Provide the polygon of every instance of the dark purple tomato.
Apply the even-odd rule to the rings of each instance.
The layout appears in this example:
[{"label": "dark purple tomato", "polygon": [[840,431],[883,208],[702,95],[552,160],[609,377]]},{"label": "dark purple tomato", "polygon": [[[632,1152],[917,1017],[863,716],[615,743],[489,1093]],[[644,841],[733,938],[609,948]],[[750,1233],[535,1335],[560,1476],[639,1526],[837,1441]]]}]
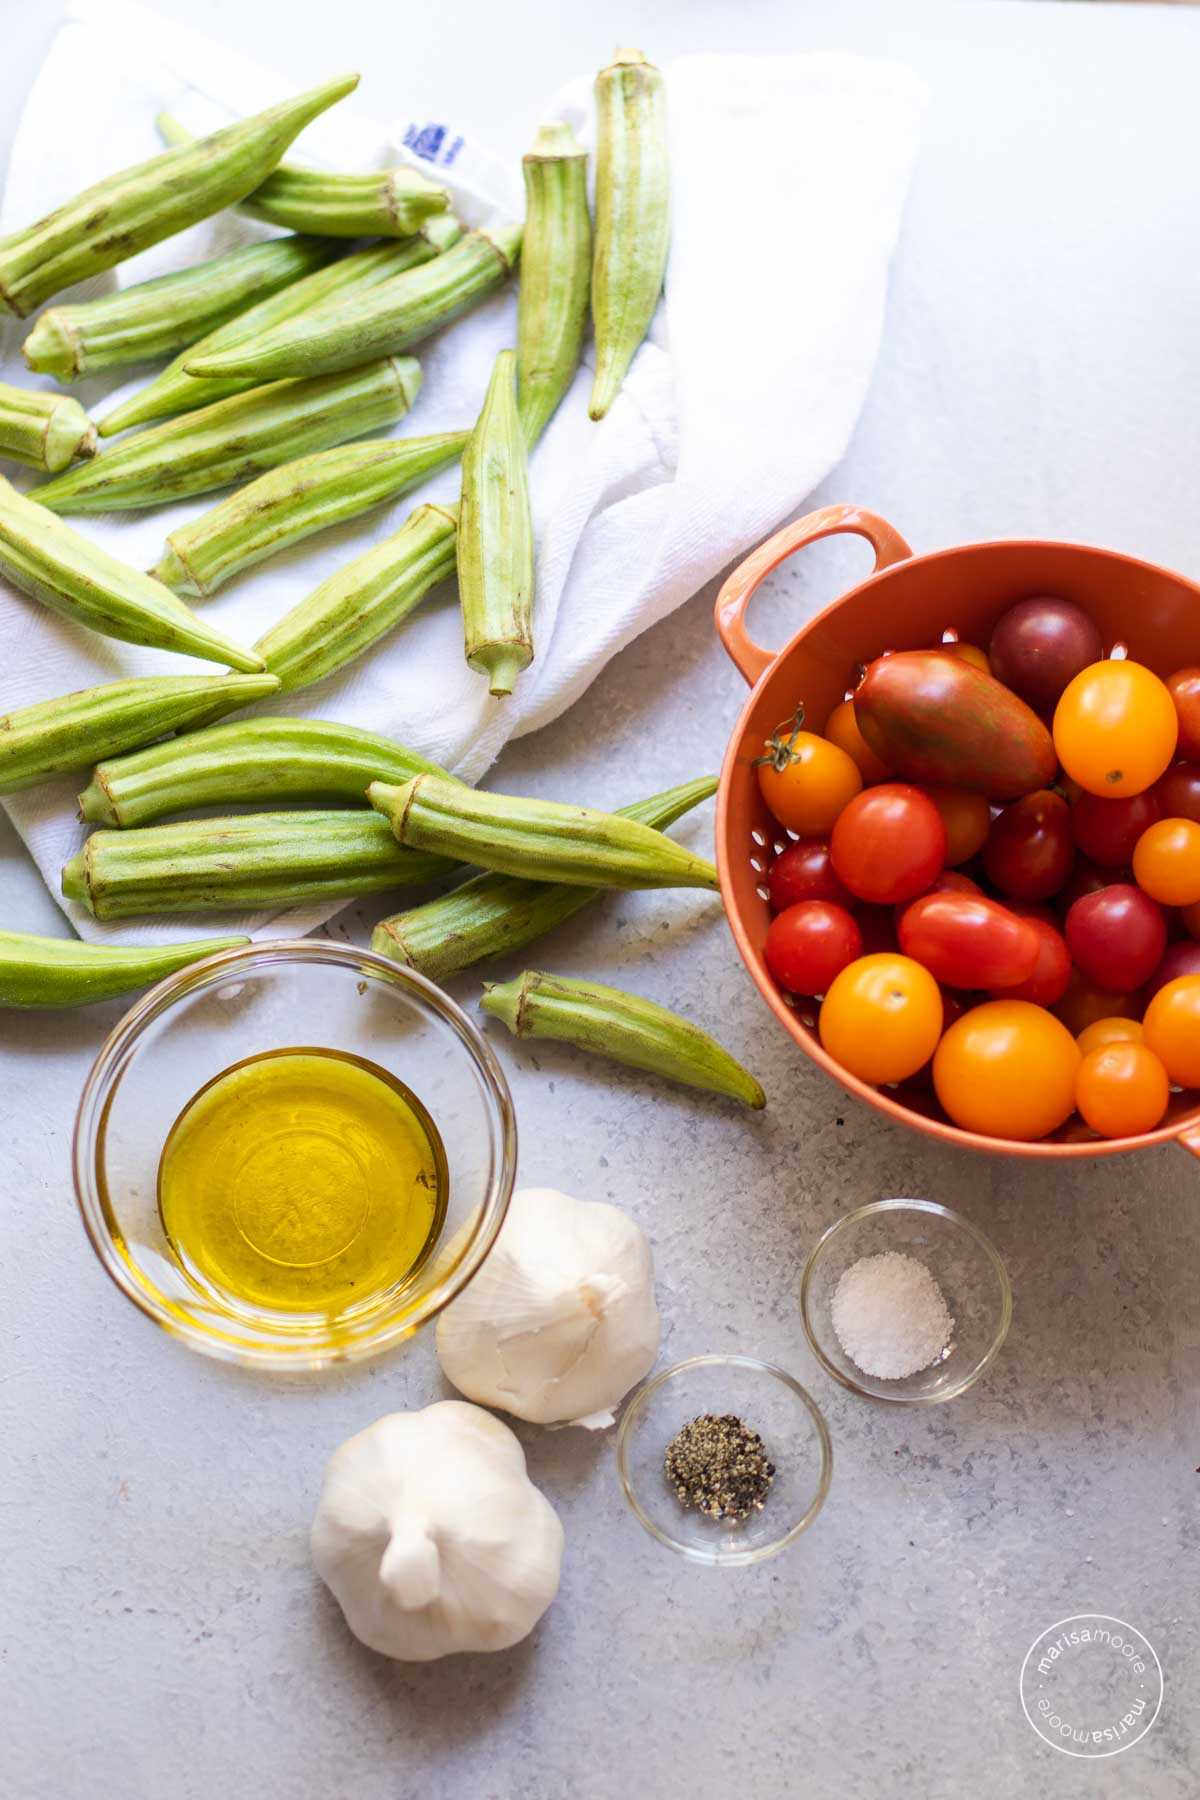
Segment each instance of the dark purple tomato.
[{"label": "dark purple tomato", "polygon": [[1153,789],[1159,805],[1161,816],[1165,818],[1186,818],[1200,823],[1200,763],[1177,762],[1167,769]]},{"label": "dark purple tomato", "polygon": [[1133,850],[1143,831],[1161,817],[1156,788],[1132,797],[1108,799],[1085,792],[1080,794],[1071,809],[1071,827],[1076,847],[1095,863],[1107,869],[1128,867],[1132,860]]},{"label": "dark purple tomato", "polygon": [[1031,976],[1018,986],[994,991],[993,997],[1025,1000],[1048,1008],[1056,1005],[1066,993],[1072,974],[1071,954],[1065,939],[1055,924],[1042,917],[1040,911],[1022,910],[1022,915],[1037,932],[1039,939],[1038,957]]},{"label": "dark purple tomato", "polygon": [[765,939],[764,958],[771,975],[787,992],[810,996],[823,995],[841,971],[863,954],[862,936],[858,926],[846,908],[832,902],[813,900],[794,904],[773,919]]},{"label": "dark purple tomato", "polygon": [[1096,625],[1080,607],[1069,601],[1048,596],[1036,596],[1017,603],[1002,615],[995,627],[987,650],[993,675],[1037,710],[1047,711],[1054,706],[1066,687],[1083,669],[1103,658],[1103,641]]},{"label": "dark purple tomato", "polygon": [[993,821],[983,851],[984,868],[989,880],[1011,899],[1044,900],[1058,893],[1070,878],[1074,857],[1069,806],[1061,795],[1044,788],[1007,804]]},{"label": "dark purple tomato", "polygon": [[767,882],[772,910],[777,913],[804,900],[825,900],[845,905],[849,903],[849,894],[833,871],[827,839],[811,838],[789,845],[773,860],[768,873]]},{"label": "dark purple tomato", "polygon": [[1200,942],[1187,938],[1169,945],[1160,962],[1148,981],[1141,997],[1146,1006],[1158,991],[1169,982],[1183,976],[1200,975]]},{"label": "dark purple tomato", "polygon": [[1077,969],[1088,982],[1117,993],[1129,993],[1143,986],[1163,959],[1167,941],[1166,923],[1162,908],[1134,885],[1119,882],[1075,901],[1064,922],[1066,939]]}]

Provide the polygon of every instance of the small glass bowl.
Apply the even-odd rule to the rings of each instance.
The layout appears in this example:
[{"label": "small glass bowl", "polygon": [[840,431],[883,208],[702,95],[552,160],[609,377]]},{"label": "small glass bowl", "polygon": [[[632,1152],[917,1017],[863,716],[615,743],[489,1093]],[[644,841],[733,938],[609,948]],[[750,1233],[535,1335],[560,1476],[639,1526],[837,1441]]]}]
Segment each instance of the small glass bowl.
[{"label": "small glass bowl", "polygon": [[[82,1091],[74,1139],[74,1183],[84,1223],[101,1263],[117,1285],[149,1318],[197,1352],[260,1369],[294,1372],[359,1360],[398,1345],[435,1316],[469,1281],[492,1245],[509,1205],[516,1168],[516,1126],[509,1088],[490,1046],[460,1008],[430,980],[379,955],[340,943],[307,939],[250,944],[208,957],[161,981],[127,1012],[104,1043]],[[358,1314],[333,1318],[268,1310],[203,1287],[184,1270],[165,1234],[158,1208],[158,1164],[171,1125],[199,1089],[233,1065],[261,1053],[302,1046],[347,1052],[367,1059],[406,1084],[429,1110],[445,1146],[448,1174],[447,1212],[439,1241],[426,1261]]]},{"label": "small glass bowl", "polygon": [[[765,1560],[791,1545],[813,1522],[824,1504],[832,1475],[832,1447],[823,1415],[805,1389],[782,1369],[749,1356],[713,1354],[693,1357],[657,1375],[636,1393],[622,1415],[616,1446],[618,1471],[624,1495],[638,1520],[653,1537],[688,1560],[713,1566],[738,1568]],[[762,1510],[741,1521],[716,1521],[680,1503],[663,1471],[666,1448],[682,1426],[704,1413],[734,1413],[761,1436],[776,1473]]]},{"label": "small glass bowl", "polygon": [[[941,1204],[923,1199],[885,1198],[862,1206],[831,1225],[816,1242],[805,1264],[800,1285],[800,1308],[803,1327],[812,1350],[827,1373],[847,1389],[867,1397],[905,1405],[929,1405],[946,1401],[968,1390],[992,1364],[1004,1342],[1011,1321],[1012,1293],[1005,1265],[987,1237],[967,1219]],[[911,1376],[886,1380],[866,1373],[846,1354],[833,1326],[831,1303],[841,1275],[861,1258],[889,1251],[904,1253],[923,1263],[937,1281],[955,1323],[949,1347],[940,1360]]]}]

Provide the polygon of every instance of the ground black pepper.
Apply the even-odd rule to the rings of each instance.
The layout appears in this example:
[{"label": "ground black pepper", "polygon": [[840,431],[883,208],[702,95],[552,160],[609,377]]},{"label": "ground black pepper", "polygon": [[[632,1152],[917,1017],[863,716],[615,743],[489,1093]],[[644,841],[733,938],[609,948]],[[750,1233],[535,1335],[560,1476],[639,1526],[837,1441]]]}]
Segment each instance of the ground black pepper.
[{"label": "ground black pepper", "polygon": [[775,1476],[775,1465],[769,1461],[761,1436],[734,1414],[719,1415],[702,1414],[682,1427],[667,1447],[663,1461],[667,1478],[682,1506],[693,1508],[715,1520],[744,1520],[753,1511],[761,1511]]}]

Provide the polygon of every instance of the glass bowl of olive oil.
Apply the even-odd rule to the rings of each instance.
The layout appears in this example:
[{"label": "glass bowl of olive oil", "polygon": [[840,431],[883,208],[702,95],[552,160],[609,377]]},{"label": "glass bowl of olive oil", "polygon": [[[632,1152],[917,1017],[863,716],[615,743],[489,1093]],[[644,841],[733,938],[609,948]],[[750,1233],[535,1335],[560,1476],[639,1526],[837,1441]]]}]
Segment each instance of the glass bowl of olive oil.
[{"label": "glass bowl of olive oil", "polygon": [[515,1118],[507,1083],[488,1043],[459,1007],[431,981],[368,950],[311,939],[255,944],[217,954],[162,981],[124,1016],[102,1048],[82,1093],[74,1141],[75,1186],[86,1229],[106,1271],[145,1314],[196,1350],[250,1366],[300,1371],[358,1360],[395,1346],[421,1328],[469,1281],[495,1239],[512,1193],[516,1156]]}]

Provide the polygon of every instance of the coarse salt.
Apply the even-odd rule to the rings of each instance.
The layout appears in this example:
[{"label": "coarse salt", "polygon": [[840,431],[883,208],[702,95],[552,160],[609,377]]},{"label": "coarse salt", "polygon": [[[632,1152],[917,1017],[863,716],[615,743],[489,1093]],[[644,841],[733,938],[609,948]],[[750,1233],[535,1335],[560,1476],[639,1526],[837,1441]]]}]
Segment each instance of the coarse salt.
[{"label": "coarse salt", "polygon": [[841,1274],[830,1305],[834,1329],[844,1351],[863,1372],[879,1379],[898,1380],[916,1373],[941,1359],[949,1344],[955,1323],[937,1281],[921,1261],[901,1252],[889,1251],[861,1258]]}]

